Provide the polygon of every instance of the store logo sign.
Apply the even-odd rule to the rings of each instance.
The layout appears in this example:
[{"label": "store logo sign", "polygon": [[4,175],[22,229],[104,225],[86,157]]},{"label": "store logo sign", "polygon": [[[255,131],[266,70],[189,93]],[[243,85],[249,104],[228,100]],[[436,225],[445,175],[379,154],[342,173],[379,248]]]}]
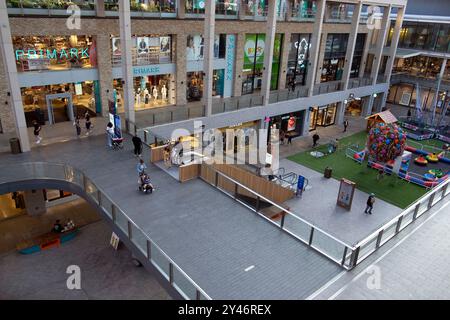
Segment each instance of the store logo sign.
[{"label": "store logo sign", "polygon": [[[264,51],[265,44],[264,40],[258,40],[256,45],[254,40],[247,40],[247,41],[245,44],[245,53],[248,58],[254,58],[255,56],[259,58],[260,57],[263,55]],[[256,51],[255,52],[255,48],[256,46]]]},{"label": "store logo sign", "polygon": [[226,74],[225,79],[229,81],[232,80],[233,74],[234,55],[235,45],[235,39],[234,35],[230,35],[228,38],[226,58]]},{"label": "store logo sign", "polygon": [[89,48],[84,48],[80,49],[76,48],[71,48],[69,49],[63,49],[59,50],[55,49],[51,50],[50,49],[42,50],[15,50],[15,54],[16,60],[18,60],[25,57],[27,59],[36,59],[40,58],[41,59],[45,58],[52,59],[58,59],[63,60],[61,59],[78,58],[76,59],[85,57],[89,59]]},{"label": "store logo sign", "polygon": [[133,75],[136,76],[155,75],[160,73],[160,67],[156,65],[152,66],[140,67],[134,67],[133,70]]}]

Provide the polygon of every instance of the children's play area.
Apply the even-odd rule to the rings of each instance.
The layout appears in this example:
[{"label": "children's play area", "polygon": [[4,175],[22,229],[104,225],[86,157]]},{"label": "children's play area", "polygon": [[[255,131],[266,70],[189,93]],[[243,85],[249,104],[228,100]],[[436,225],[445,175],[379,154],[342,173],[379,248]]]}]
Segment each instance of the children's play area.
[{"label": "children's play area", "polygon": [[[416,132],[411,126],[407,129],[400,124],[390,111],[384,111],[367,118],[367,130],[339,140],[337,149],[332,152],[326,144],[312,150],[289,157],[289,159],[312,169],[322,172],[327,167],[331,167],[333,171],[333,177],[337,179],[345,178],[355,182],[358,189],[368,193],[374,192],[377,197],[400,207],[404,208],[429,190],[450,177],[450,139],[449,132],[444,126],[425,137],[419,127]],[[313,152],[322,152],[324,157],[314,157]],[[414,139],[410,133],[417,136],[421,135],[421,139]]]}]

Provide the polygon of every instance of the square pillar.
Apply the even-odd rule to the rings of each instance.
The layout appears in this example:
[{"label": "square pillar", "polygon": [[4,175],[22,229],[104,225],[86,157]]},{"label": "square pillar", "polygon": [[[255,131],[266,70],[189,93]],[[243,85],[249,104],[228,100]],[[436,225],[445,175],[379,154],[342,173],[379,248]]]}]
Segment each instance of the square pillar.
[{"label": "square pillar", "polygon": [[107,117],[109,112],[109,108],[108,103],[109,93],[113,91],[113,87],[112,66],[111,61],[110,36],[106,34],[97,34],[95,37],[96,41],[97,51],[103,53],[97,55],[97,61],[99,76],[100,91],[100,95],[102,107],[102,116]]},{"label": "square pillar", "polygon": [[325,51],[326,43],[328,35],[327,33],[322,33],[321,38],[320,44],[319,53],[317,61],[317,67],[316,72],[315,83],[313,84],[319,84],[321,81],[321,76],[323,68],[323,64]]},{"label": "square pillar", "polygon": [[302,136],[308,136],[309,134],[309,130],[311,113],[310,108],[312,107],[308,107],[308,108],[304,110],[304,114],[302,126]]},{"label": "square pillar", "polygon": [[105,7],[104,0],[96,0],[95,4],[95,8],[97,17],[105,17]]},{"label": "square pillar", "polygon": [[381,28],[378,33],[378,36],[375,51],[371,73],[372,85],[376,85],[377,81],[378,74],[382,60],[383,54],[383,50],[387,35],[389,26],[390,19],[391,5],[385,7],[381,23]]},{"label": "square pillar", "polygon": [[272,64],[274,48],[274,44],[276,27],[277,18],[276,11],[276,1],[270,1],[268,4],[268,15],[266,25],[265,41],[264,60],[263,75],[261,93],[263,97],[263,105],[265,106],[269,104],[270,91],[272,68]]},{"label": "square pillar", "polygon": [[369,30],[367,34],[366,33],[366,38],[365,40],[361,62],[359,70],[358,78],[360,78],[364,77],[365,68],[366,68],[367,59],[369,52],[371,42],[372,34],[372,30]]},{"label": "square pillar", "polygon": [[307,75],[306,84],[308,88],[308,96],[312,96],[314,87],[317,69],[319,54],[323,22],[326,4],[326,0],[317,0],[317,10],[310,43],[311,43],[311,46],[308,67]]},{"label": "square pillar", "polygon": [[403,21],[405,8],[401,6],[398,10],[393,33],[392,38],[390,45],[388,60],[387,62],[385,71],[386,81],[390,81],[390,79],[397,49],[402,25]]},{"label": "square pillar", "polygon": [[184,19],[185,17],[185,0],[176,0],[177,18],[178,19]]},{"label": "square pillar", "polygon": [[234,68],[235,72],[234,75],[233,88],[233,96],[241,96],[242,90],[242,73],[244,61],[245,34],[246,33],[238,33],[236,36],[236,43],[235,60],[235,64]]},{"label": "square pillar", "polygon": [[186,66],[186,53],[187,35],[183,33],[177,33],[176,35],[175,52],[174,56],[176,57],[176,62],[175,60],[176,66],[176,105],[186,105],[187,101],[186,92],[187,85],[186,80],[187,75]]},{"label": "square pillar", "polygon": [[[9,95],[7,101],[12,111],[16,132],[20,141],[22,151],[25,152],[30,151],[30,145],[26,123],[20,87],[18,80],[17,69],[14,52],[8,15],[5,0],[0,0],[0,22],[1,20],[0,29],[0,54],[3,58],[3,64],[5,71],[7,85],[8,83]],[[3,105],[3,108],[7,105]]]},{"label": "square pillar", "polygon": [[204,53],[203,68],[205,77],[204,78],[203,103],[205,106],[207,116],[212,116],[212,100],[213,78],[214,47],[215,29],[215,10],[216,4],[215,0],[206,1],[205,13],[204,28]]},{"label": "square pillar", "polygon": [[122,69],[123,98],[125,114],[126,119],[134,123],[135,123],[134,95],[133,92],[132,55],[131,21],[130,12],[130,0],[120,0],[119,5],[119,22],[121,43],[122,49],[121,53]]},{"label": "square pillar", "polygon": [[343,87],[344,90],[347,90],[350,76],[352,63],[353,59],[357,36],[358,34],[359,24],[362,6],[360,1],[355,7],[353,14],[352,19],[351,29],[346,50],[346,53],[343,73],[342,77]]}]

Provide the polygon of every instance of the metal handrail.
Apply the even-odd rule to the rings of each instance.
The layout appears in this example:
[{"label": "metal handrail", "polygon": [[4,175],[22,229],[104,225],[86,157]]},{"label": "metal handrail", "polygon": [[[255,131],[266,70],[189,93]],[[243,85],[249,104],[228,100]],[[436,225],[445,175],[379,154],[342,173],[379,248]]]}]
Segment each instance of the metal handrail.
[{"label": "metal handrail", "polygon": [[[119,210],[127,220],[127,222],[131,223],[136,229],[140,231],[143,236],[154,246],[158,249],[161,254],[166,258],[168,262],[174,266],[205,298],[212,300],[212,298],[193,280],[163,251],[156,243],[156,242],[149,237],[144,230],[139,227],[117,204],[117,203],[108,196],[103,189],[98,186],[87,176],[80,170],[70,165],[52,162],[35,161],[37,162],[23,162],[18,165],[31,165],[33,169],[38,165],[48,166],[46,167],[57,166],[65,169],[69,169],[75,173],[79,173],[83,181],[86,177],[90,182],[101,194],[101,198],[105,197],[111,204]],[[75,182],[68,180],[65,175],[64,178],[46,177],[35,177],[37,176],[24,179],[17,179],[13,181],[17,182],[37,179],[50,180],[59,180],[75,184],[76,185],[81,186],[83,191],[89,196],[95,199],[85,188],[84,184],[78,184]],[[17,170],[17,164],[13,165],[15,166],[10,165],[2,166],[2,168],[9,167],[13,167]],[[106,211],[106,209],[99,203],[97,204]],[[128,233],[127,235],[131,242],[133,242]],[[1,180],[0,184],[2,184]]]},{"label": "metal handrail", "polygon": [[448,179],[426,193],[410,205],[400,213],[386,223],[381,227],[377,229],[368,236],[362,240],[358,241],[353,247],[353,249],[360,247],[373,240],[374,236],[378,236],[379,232],[387,227],[391,225],[395,222],[402,216],[408,213],[412,210],[425,199],[430,197],[438,192],[443,188],[450,183],[450,179]]},{"label": "metal handrail", "polygon": [[303,222],[309,226],[321,232],[332,239],[341,244],[347,247],[352,247],[352,246],[348,244],[328,233],[319,227],[299,217],[287,209],[277,204],[271,200],[267,198],[253,190],[237,181],[223,173],[211,167],[212,170],[222,176],[241,187],[253,194],[257,196],[261,199],[280,209],[293,216],[293,218],[297,219]]}]

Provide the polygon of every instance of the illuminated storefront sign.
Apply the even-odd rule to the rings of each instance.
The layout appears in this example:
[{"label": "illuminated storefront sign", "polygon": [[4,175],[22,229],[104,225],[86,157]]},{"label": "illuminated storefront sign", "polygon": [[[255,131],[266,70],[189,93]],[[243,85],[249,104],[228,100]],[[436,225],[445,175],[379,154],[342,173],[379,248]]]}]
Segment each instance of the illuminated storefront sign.
[{"label": "illuminated storefront sign", "polygon": [[51,59],[58,59],[81,58],[86,57],[84,58],[89,58],[89,48],[88,47],[84,48],[74,48],[64,49],[56,50],[58,49],[24,50],[15,50],[15,56],[17,61],[24,58],[29,59],[42,59],[46,58]]},{"label": "illuminated storefront sign", "polygon": [[137,67],[139,66],[133,67],[133,76],[138,76],[153,75],[160,74],[160,67],[157,65],[152,65],[154,66]]}]

